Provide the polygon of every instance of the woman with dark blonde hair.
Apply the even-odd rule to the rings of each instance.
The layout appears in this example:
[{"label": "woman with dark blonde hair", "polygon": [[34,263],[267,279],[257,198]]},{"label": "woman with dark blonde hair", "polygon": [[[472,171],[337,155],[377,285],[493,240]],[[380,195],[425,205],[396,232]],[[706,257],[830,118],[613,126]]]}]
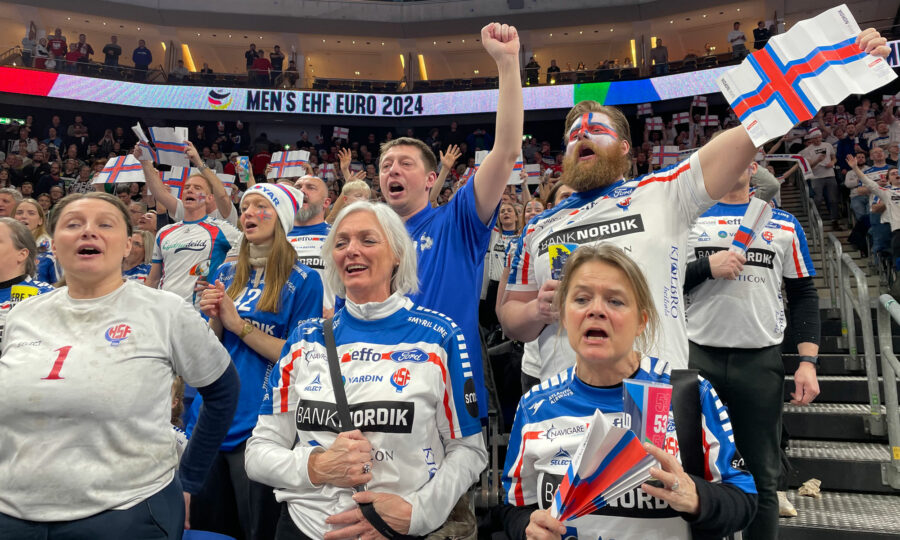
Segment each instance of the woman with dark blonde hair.
[{"label": "woman with dark blonde hair", "polygon": [[[280,355],[286,339],[299,322],[322,314],[323,286],[318,273],[297,261],[297,255],[286,236],[303,201],[303,193],[287,185],[261,183],[249,188],[242,196],[240,221],[244,232],[237,261],[224,263],[210,280],[211,285],[201,294],[200,308],[210,321],[210,326],[226,347],[240,375],[242,384],[237,411],[201,493],[193,500],[192,513],[195,526],[201,529],[248,539],[267,539],[273,536],[279,510],[271,488],[247,478],[244,465],[245,444],[257,422],[258,413],[266,393],[266,378]],[[186,429],[190,435],[195,426],[194,419],[201,408],[202,400],[196,398],[190,408]],[[222,519],[222,515],[236,517],[237,523]]]},{"label": "woman with dark blonde hair", "polygon": [[51,247],[51,241],[50,237],[45,231],[45,214],[43,208],[35,199],[29,198],[24,198],[17,206],[14,215],[15,219],[24,224],[32,234],[37,247],[37,254],[45,253],[49,251]]},{"label": "woman with dark blonde hair", "polygon": [[[499,511],[509,538],[559,538],[559,535],[630,540],[653,538],[679,539],[723,537],[748,525],[756,510],[756,489],[751,475],[738,467],[742,461],[734,444],[728,413],[710,383],[704,379],[694,381],[699,392],[698,418],[691,422],[700,430],[697,461],[702,461],[703,476],[689,475],[682,469],[675,427],[691,420],[674,416],[670,408],[663,449],[646,442],[643,448],[659,462],[648,473],[660,484],[645,483],[592,513],[561,523],[549,514],[546,494],[555,492],[560,479],[566,475],[572,457],[588,432],[586,425],[599,410],[612,425],[629,426],[631,421],[624,410],[623,379],[634,379],[651,383],[670,383],[671,368],[665,358],[654,358],[641,351],[651,350],[660,321],[646,279],[637,264],[621,249],[607,242],[594,246],[580,246],[568,258],[552,304],[559,312],[562,329],[576,355],[576,364],[525,393],[520,401],[511,433],[502,482],[507,503]],[[535,433],[545,433],[548,426],[560,436],[533,437]]]},{"label": "woman with dark blonde hair", "polygon": [[33,236],[25,224],[12,218],[4,217],[0,219],[0,338],[1,338],[7,314],[13,305],[28,297],[52,291],[53,287],[43,282],[35,280],[37,251]]}]

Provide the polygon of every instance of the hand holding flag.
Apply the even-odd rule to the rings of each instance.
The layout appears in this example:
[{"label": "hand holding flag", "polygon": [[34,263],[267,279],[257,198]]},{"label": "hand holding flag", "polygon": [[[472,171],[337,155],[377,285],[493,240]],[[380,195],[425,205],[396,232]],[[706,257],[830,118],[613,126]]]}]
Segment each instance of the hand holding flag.
[{"label": "hand holding flag", "polygon": [[136,146],[140,147],[141,151],[140,155],[138,157],[139,161],[158,161],[158,155],[155,149],[150,147],[149,141],[139,122],[131,128],[138,139],[138,142]]},{"label": "hand holding flag", "polygon": [[305,150],[296,150],[287,152],[279,151],[274,153],[269,164],[271,167],[267,175],[267,179],[296,177],[303,176],[306,172],[305,164],[309,162],[309,152]]},{"label": "hand holding flag", "polygon": [[107,162],[102,171],[95,175],[92,184],[105,184],[128,183],[137,182],[144,183],[145,179],[142,166],[132,153],[128,155],[112,158]]},{"label": "hand holding flag", "polygon": [[154,127],[150,127],[150,135],[158,153],[158,163],[168,165],[174,167],[190,167],[190,162],[185,152],[187,148],[187,128]]},{"label": "hand holding flag", "polygon": [[750,245],[757,235],[764,230],[772,215],[772,209],[766,202],[758,198],[752,197],[732,242],[730,249],[728,250],[745,256],[748,250]]}]

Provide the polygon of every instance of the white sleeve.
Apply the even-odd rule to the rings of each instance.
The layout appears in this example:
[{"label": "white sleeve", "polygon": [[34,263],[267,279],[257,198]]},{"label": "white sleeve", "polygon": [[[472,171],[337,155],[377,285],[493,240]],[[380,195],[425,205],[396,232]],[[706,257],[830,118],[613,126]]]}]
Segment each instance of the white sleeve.
[{"label": "white sleeve", "polygon": [[174,214],[175,215],[171,216],[174,222],[179,222],[184,220],[184,207],[182,202],[179,197],[176,201],[176,209]]},{"label": "white sleeve", "polygon": [[245,465],[247,476],[253,480],[278,489],[305,490],[310,491],[318,488],[310,482],[307,469],[309,456],[315,451],[324,451],[324,448],[297,445],[293,448],[297,433],[294,421],[294,410],[284,413],[265,414],[259,415],[257,423],[245,448]]},{"label": "white sleeve", "polygon": [[201,388],[215,382],[224,372],[231,362],[230,356],[211,328],[196,310],[188,303],[171,293],[160,293],[170,297],[163,304],[163,310],[170,321],[169,330],[170,335],[163,338],[169,338],[171,359],[175,373],[182,376],[186,383],[194,387]]},{"label": "white sleeve", "polygon": [[458,500],[474,482],[487,464],[487,452],[484,445],[484,438],[480,432],[463,438],[445,440],[445,459],[432,479],[419,490],[404,499],[412,505],[409,535],[425,535],[441,526]]},{"label": "white sleeve", "polygon": [[[664,181],[669,174],[678,176],[671,182],[663,182],[667,184],[672,185],[676,191],[675,196],[684,222],[690,227],[702,213],[714,205],[716,201],[710,198],[706,188],[702,170],[700,163],[699,152],[694,152],[686,162],[676,165],[675,172],[659,173],[654,175]],[[683,169],[686,164],[687,168]]]}]

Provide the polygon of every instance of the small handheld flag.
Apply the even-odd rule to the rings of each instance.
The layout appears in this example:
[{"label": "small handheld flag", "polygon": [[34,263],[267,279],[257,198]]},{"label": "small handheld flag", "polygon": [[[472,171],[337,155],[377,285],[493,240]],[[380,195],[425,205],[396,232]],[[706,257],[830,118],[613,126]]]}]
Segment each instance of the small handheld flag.
[{"label": "small handheld flag", "polygon": [[650,131],[656,130],[661,131],[664,129],[664,123],[661,117],[648,117],[646,120],[646,129]]},{"label": "small handheld flag", "polygon": [[771,218],[772,214],[772,208],[764,201],[758,198],[752,197],[729,249],[729,251],[746,255],[750,245],[756,236],[764,229]]},{"label": "small handheld flag", "polygon": [[707,96],[703,95],[699,95],[694,97],[692,101],[692,107],[701,107],[708,108],[708,103]]},{"label": "small handheld flag", "polygon": [[309,152],[305,150],[296,150],[287,152],[279,151],[274,153],[270,162],[271,169],[267,176],[267,179],[296,177],[303,176],[306,172],[305,166],[309,160]]},{"label": "small handheld flag", "polygon": [[349,136],[349,128],[335,126],[333,132],[333,138],[338,138],[347,140]]},{"label": "small handheld flag", "polygon": [[647,116],[653,114],[652,105],[648,103],[637,104],[637,116]]}]

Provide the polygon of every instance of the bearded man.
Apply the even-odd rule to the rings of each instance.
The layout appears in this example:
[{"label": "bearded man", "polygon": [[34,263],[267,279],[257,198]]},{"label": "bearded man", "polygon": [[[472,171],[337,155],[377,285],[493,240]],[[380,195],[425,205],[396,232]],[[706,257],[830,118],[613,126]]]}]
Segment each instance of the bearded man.
[{"label": "bearded man", "polygon": [[[631,167],[630,127],[622,111],[591,101],[582,101],[567,114],[565,137],[567,144],[562,181],[577,191],[562,203],[531,221],[516,246],[505,296],[498,312],[506,336],[523,341],[538,340],[538,347],[526,348],[526,355],[538,354],[540,358],[523,358],[523,373],[537,381],[545,380],[574,364],[574,354],[564,333],[558,328],[558,316],[551,303],[567,256],[580,245],[610,242],[625,250],[638,264],[646,276],[661,323],[654,349],[642,352],[667,360],[675,369],[687,367],[688,351],[682,290],[688,236],[696,219],[734,186],[756,151],[744,128],[738,127],[722,133],[684,162],[629,181],[624,176]],[[605,335],[606,340],[615,340],[615,335]]]},{"label": "bearded man", "polygon": [[[328,198],[328,187],[322,179],[312,176],[302,176],[294,185],[303,195],[301,206],[295,216],[293,229],[286,234],[288,240],[297,253],[299,262],[317,271],[324,278],[324,265],[321,252],[322,246],[330,230],[330,225],[324,221],[332,199]],[[327,317],[333,314],[335,295],[326,285],[323,300],[323,315]]]}]

